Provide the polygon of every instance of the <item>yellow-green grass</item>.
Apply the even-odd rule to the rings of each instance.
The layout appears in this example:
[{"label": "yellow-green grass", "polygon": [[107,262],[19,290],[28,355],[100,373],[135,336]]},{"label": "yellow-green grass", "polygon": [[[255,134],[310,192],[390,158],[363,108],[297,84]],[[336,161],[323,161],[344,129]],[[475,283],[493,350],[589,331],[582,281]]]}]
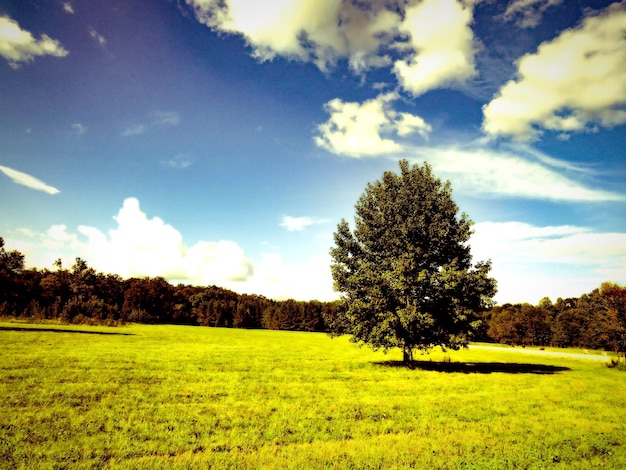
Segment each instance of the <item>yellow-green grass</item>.
[{"label": "yellow-green grass", "polygon": [[0,464],[1,468],[368,468],[488,468],[626,468],[626,386],[626,374],[598,362],[485,351],[434,352],[428,356],[418,356],[420,367],[412,369],[399,366],[400,351],[385,354],[354,346],[345,338],[330,339],[325,334],[141,325],[116,328],[5,323],[0,324]]}]

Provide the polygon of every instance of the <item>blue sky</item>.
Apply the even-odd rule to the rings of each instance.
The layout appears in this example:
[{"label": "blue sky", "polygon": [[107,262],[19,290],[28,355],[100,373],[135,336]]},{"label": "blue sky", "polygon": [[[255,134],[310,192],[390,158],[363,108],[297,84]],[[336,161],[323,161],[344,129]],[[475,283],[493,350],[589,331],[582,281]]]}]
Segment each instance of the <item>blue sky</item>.
[{"label": "blue sky", "polygon": [[431,163],[437,176],[451,181],[457,204],[475,223],[471,246],[475,260],[492,259],[501,303],[582,295],[606,281],[626,282],[626,2],[543,0],[367,0],[363,1],[317,0],[67,0],[7,0],[0,5],[0,230],[8,248],[23,251],[27,265],[50,269],[59,256],[69,265],[78,255],[99,271],[129,276],[162,276],[175,283],[220,285],[238,291],[280,298],[335,299],[329,268],[333,232],[342,217],[352,221],[355,203],[369,182],[379,179],[386,170],[397,170],[399,158]]}]

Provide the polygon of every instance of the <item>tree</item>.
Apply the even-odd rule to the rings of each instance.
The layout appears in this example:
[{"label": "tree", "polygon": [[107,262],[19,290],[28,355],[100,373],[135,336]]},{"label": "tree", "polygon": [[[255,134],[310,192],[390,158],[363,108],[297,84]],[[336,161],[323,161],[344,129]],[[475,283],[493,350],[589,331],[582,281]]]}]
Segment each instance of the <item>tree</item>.
[{"label": "tree", "polygon": [[600,286],[600,293],[602,297],[605,310],[603,317],[610,331],[610,343],[613,349],[618,354],[618,361],[620,357],[626,362],[626,288],[622,287],[615,283],[605,282]]},{"label": "tree", "polygon": [[21,300],[19,295],[20,277],[24,269],[24,255],[16,250],[6,251],[4,243],[4,239],[0,236],[0,315],[7,313],[19,314],[18,310],[21,310]]},{"label": "tree", "polygon": [[496,293],[496,281],[488,276],[491,266],[490,261],[472,264],[469,242],[472,223],[465,214],[458,214],[458,208],[452,198],[450,181],[444,183],[434,177],[428,164],[411,166],[404,159],[400,163],[400,174],[385,172],[382,179],[368,185],[356,205],[354,233],[343,218],[334,235],[335,245],[331,250],[332,263],[331,267],[335,290],[341,292],[340,308],[329,321],[331,330],[336,334],[351,334],[354,341],[385,349],[399,347],[403,349],[405,361],[411,361],[413,349],[426,350],[434,346],[456,349],[467,345],[472,333],[480,324],[476,314],[491,307],[491,297]]}]

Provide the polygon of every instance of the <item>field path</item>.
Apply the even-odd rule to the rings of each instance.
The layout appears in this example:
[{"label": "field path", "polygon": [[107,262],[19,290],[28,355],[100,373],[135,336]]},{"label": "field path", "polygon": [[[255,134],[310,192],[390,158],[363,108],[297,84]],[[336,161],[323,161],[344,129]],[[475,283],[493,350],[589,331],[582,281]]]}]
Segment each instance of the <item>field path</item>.
[{"label": "field path", "polygon": [[528,349],[519,347],[513,348],[512,347],[498,346],[470,345],[468,349],[485,350],[489,350],[501,352],[508,352],[524,354],[539,355],[555,357],[564,357],[569,358],[608,362],[609,357],[602,355],[574,353]]}]

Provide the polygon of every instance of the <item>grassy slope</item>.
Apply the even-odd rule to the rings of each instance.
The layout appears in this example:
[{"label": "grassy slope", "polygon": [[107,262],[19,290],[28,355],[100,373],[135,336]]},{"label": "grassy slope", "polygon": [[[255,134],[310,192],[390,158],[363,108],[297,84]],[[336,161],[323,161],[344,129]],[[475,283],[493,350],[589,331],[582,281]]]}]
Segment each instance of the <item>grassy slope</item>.
[{"label": "grassy slope", "polygon": [[[545,358],[484,351],[439,352],[419,359],[435,361],[428,370],[397,367],[398,352],[383,355],[322,334],[162,326],[135,326],[113,329],[90,327],[57,327],[75,331],[126,333],[131,335],[107,335],[46,331],[13,331],[5,328],[58,328],[53,326],[0,323],[0,468],[114,467],[119,468],[512,468],[626,468],[625,374],[591,361]],[[524,365],[500,364],[516,360]]]}]

